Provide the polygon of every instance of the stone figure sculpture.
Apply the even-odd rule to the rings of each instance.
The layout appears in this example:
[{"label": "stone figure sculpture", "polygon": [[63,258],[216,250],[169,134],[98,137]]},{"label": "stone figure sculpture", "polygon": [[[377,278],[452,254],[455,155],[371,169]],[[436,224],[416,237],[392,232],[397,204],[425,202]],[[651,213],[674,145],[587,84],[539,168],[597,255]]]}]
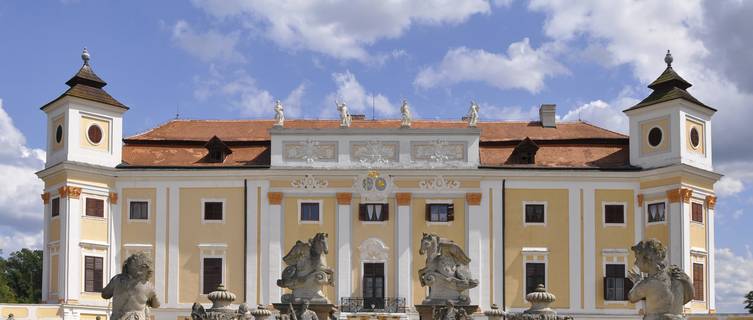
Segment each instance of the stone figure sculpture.
[{"label": "stone figure sculpture", "polygon": [[401,127],[410,127],[411,125],[412,117],[410,109],[408,102],[404,99],[402,102],[401,109]]},{"label": "stone figure sculpture", "polygon": [[352,118],[345,103],[346,102],[336,102],[337,109],[339,113],[340,117],[340,127],[350,127],[350,126],[352,122]]},{"label": "stone figure sculpture", "polygon": [[323,284],[334,286],[334,272],[323,263],[323,255],[328,253],[327,233],[318,233],[306,242],[298,241],[283,259],[287,266],[283,271],[282,275],[282,279],[277,280],[277,285],[281,287],[291,289],[292,293],[284,294],[281,299],[283,303],[309,301],[313,303],[329,303],[322,291]]},{"label": "stone figure sculpture", "polygon": [[456,305],[470,305],[470,299],[467,293],[468,289],[476,287],[479,283],[477,279],[472,279],[468,267],[471,260],[455,242],[442,238],[437,235],[424,233],[421,241],[419,253],[426,256],[426,265],[417,272],[422,286],[430,286],[430,294],[422,303],[428,305],[444,304],[449,301]]},{"label": "stone figure sculpture", "polygon": [[438,306],[433,309],[432,319],[439,320],[469,320],[470,318],[464,308],[456,308],[453,302],[448,300],[445,306]]},{"label": "stone figure sculpture", "polygon": [[284,110],[283,106],[280,101],[281,100],[277,100],[274,107],[275,114],[274,118],[275,122],[274,126],[278,127],[282,127],[284,124],[285,117],[284,116]]},{"label": "stone figure sculpture", "polygon": [[468,119],[468,126],[471,127],[476,127],[479,119],[479,107],[476,103],[475,101],[471,101],[471,103],[467,117]]},{"label": "stone figure sculpture", "polygon": [[160,303],[156,295],[155,290],[151,283],[148,281],[153,272],[150,258],[141,252],[132,255],[125,260],[122,272],[113,277],[101,293],[102,298],[107,299],[112,298],[112,311],[109,319],[118,320],[144,320],[148,319],[148,307],[155,308],[159,307]]},{"label": "stone figure sculpture", "polygon": [[300,320],[319,320],[317,315],[315,311],[309,310],[309,302],[305,301],[302,307],[301,313]]},{"label": "stone figure sculpture", "polygon": [[629,272],[628,277],[634,284],[628,295],[630,302],[635,303],[641,300],[645,300],[645,311],[644,320],[664,320],[683,319],[683,306],[693,298],[694,292],[692,284],[687,274],[675,265],[666,266],[666,248],[657,240],[651,239],[640,242],[631,248],[635,255],[635,266],[639,269],[639,273],[634,270]]}]

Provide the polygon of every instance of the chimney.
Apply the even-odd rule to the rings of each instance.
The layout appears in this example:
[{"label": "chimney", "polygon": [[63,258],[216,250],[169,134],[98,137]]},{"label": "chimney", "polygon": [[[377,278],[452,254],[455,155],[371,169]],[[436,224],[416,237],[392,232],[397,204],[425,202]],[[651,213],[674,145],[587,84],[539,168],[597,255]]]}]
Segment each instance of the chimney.
[{"label": "chimney", "polygon": [[542,104],[539,110],[540,120],[542,127],[549,128],[555,128],[556,126],[555,118],[556,118],[556,104]]},{"label": "chimney", "polygon": [[364,114],[352,114],[351,117],[352,120],[366,120],[366,118]]}]

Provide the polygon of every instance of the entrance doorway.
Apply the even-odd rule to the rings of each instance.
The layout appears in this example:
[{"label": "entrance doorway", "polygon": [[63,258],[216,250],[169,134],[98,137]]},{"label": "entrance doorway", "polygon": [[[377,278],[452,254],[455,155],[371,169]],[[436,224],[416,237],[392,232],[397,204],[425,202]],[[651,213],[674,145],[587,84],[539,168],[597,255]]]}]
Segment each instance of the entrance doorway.
[{"label": "entrance doorway", "polygon": [[385,278],[384,274],[385,264],[383,263],[363,263],[363,285],[364,309],[384,309],[385,297]]}]

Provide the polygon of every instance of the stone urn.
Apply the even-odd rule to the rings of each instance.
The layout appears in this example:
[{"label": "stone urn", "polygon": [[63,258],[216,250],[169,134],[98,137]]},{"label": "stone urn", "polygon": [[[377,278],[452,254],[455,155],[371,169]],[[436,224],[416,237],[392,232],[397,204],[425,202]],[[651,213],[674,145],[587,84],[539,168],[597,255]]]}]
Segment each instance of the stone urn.
[{"label": "stone urn", "polygon": [[523,313],[536,314],[549,314],[553,315],[557,313],[548,306],[556,300],[555,295],[546,291],[545,287],[541,284],[539,284],[536,289],[532,292],[526,295],[526,299],[531,305],[531,307]]},{"label": "stone urn", "polygon": [[492,304],[490,310],[484,311],[484,315],[488,317],[488,319],[493,320],[503,320],[506,313],[495,304]]},{"label": "stone urn", "polygon": [[262,305],[258,305],[256,309],[251,311],[250,314],[257,320],[265,320],[272,315],[272,311],[268,310],[266,306]]},{"label": "stone urn", "polygon": [[223,284],[220,284],[216,290],[208,294],[207,297],[212,303],[211,307],[205,310],[202,305],[198,303],[194,303],[191,313],[191,318],[194,320],[239,320],[247,319],[247,306],[243,303],[238,310],[230,308],[230,304],[236,299],[236,295],[231,292],[227,291]]}]

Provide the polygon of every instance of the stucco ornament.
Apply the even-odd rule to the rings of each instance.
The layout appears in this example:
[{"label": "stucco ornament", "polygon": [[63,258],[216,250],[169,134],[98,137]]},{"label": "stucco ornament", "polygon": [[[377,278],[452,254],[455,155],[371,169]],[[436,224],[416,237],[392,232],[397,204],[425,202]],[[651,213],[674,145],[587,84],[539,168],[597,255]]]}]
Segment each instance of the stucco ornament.
[{"label": "stucco ornament", "polygon": [[449,300],[456,305],[470,305],[470,300],[466,290],[476,287],[479,283],[477,279],[472,279],[468,267],[471,260],[457,244],[450,240],[442,238],[435,234],[428,234],[424,233],[421,241],[419,253],[426,256],[426,265],[417,272],[422,286],[430,286],[429,296],[421,303],[427,305],[446,304]]},{"label": "stucco ornament", "polygon": [[432,178],[429,178],[419,181],[419,188],[423,190],[441,191],[458,189],[460,186],[460,182],[452,179],[448,179],[441,175],[439,175]]},{"label": "stucco ornament", "polygon": [[339,112],[340,118],[340,127],[344,127],[345,128],[350,127],[350,126],[352,122],[352,118],[348,110],[347,106],[345,102],[336,102],[337,110]]},{"label": "stucco ornament", "polygon": [[327,233],[317,233],[314,237],[305,242],[299,240],[283,259],[287,266],[282,273],[282,279],[277,280],[277,286],[292,290],[292,293],[283,294],[281,298],[283,303],[309,301],[315,303],[330,303],[321,291],[324,285],[334,286],[334,272],[323,263],[323,255],[328,253]]},{"label": "stucco ornament", "polygon": [[645,311],[644,320],[663,320],[686,319],[683,315],[683,306],[693,298],[694,290],[689,277],[676,265],[665,266],[666,248],[657,240],[651,239],[640,242],[631,248],[635,255],[635,265],[638,269],[629,271],[628,277],[634,284],[628,295],[629,302],[636,303],[641,300],[645,300]]},{"label": "stucco ornament", "polygon": [[105,288],[103,288],[101,295],[103,299],[108,299],[112,298],[112,311],[109,319],[118,320],[144,320],[148,319],[148,309],[160,307],[160,303],[156,295],[153,285],[148,281],[153,272],[152,265],[150,258],[141,252],[132,255],[125,260],[123,267],[123,271],[112,278]]},{"label": "stucco ornament", "polygon": [[298,189],[303,189],[307,190],[312,189],[326,188],[328,186],[328,182],[326,179],[318,178],[310,174],[305,174],[302,178],[291,181],[291,187]]},{"label": "stucco ornament", "polygon": [[362,203],[366,202],[379,203],[385,203],[391,193],[394,186],[392,179],[389,175],[383,175],[378,171],[369,171],[368,173],[357,176],[354,181],[353,187],[360,195]]},{"label": "stucco ornament", "polygon": [[381,141],[372,140],[364,143],[360,143],[352,145],[352,160],[356,160],[363,165],[385,165],[397,159],[398,144],[393,142],[386,143]]},{"label": "stucco ornament", "polygon": [[275,114],[274,118],[275,122],[274,126],[278,127],[282,127],[284,124],[285,117],[284,116],[284,109],[282,104],[280,100],[277,100],[274,107]]},{"label": "stucco ornament", "polygon": [[401,107],[401,127],[411,127],[412,117],[409,104],[408,104],[407,100],[403,99]]},{"label": "stucco ornament", "polygon": [[468,115],[467,113],[468,122],[468,126],[471,127],[476,127],[479,119],[479,107],[476,103],[475,101],[471,101],[471,106],[470,104]]}]

